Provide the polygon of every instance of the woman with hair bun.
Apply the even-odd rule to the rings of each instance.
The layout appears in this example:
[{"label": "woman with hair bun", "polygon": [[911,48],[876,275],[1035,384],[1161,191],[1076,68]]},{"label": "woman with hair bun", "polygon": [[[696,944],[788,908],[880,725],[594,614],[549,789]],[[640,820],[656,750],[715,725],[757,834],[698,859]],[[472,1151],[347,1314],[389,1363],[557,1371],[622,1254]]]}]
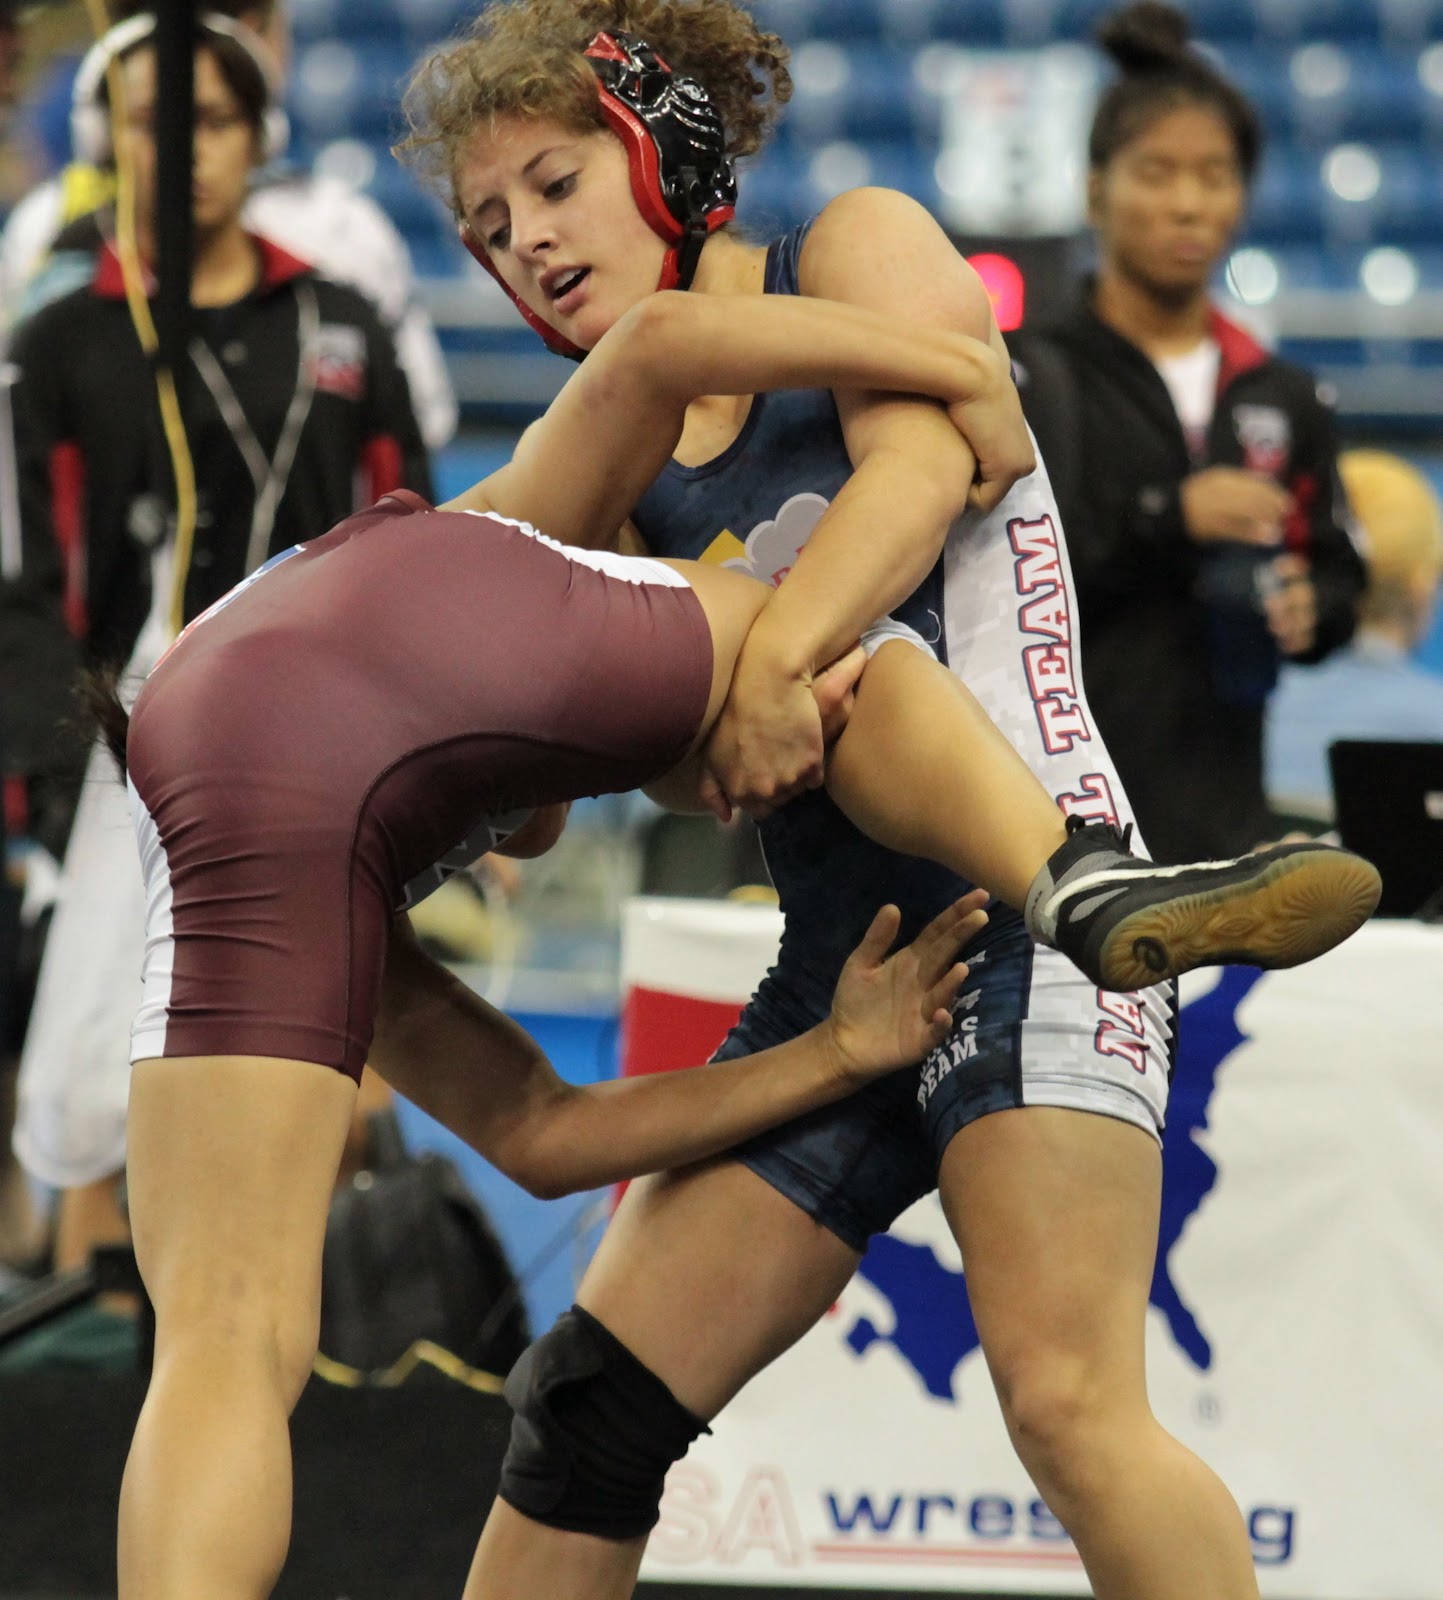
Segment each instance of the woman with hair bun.
[{"label": "woman with hair bun", "polygon": [[[668,1468],[740,1387],[827,1312],[874,1234],[935,1187],[961,1247],[975,1321],[1011,1435],[1033,1481],[1075,1541],[1096,1594],[1107,1600],[1250,1600],[1257,1592],[1243,1519],[1219,1480],[1162,1429],[1147,1405],[1142,1338],[1157,1246],[1161,1129],[1175,1010],[1166,982],[1128,996],[1130,1062],[1110,1021],[1119,1003],[1061,961],[1037,921],[978,867],[978,878],[1000,896],[958,1008],[957,1045],[865,1091],[707,1162],[631,1185],[569,1312],[519,1362],[506,1387],[517,1416],[499,1490],[466,1590],[469,1600],[538,1595],[617,1600],[631,1592]],[[776,587],[747,638],[710,756],[716,799],[762,813],[763,842],[788,921],[780,958],[718,1054],[742,1057],[787,1038],[817,1016],[852,929],[880,888],[914,921],[955,890],[944,872],[873,846],[817,791],[822,743],[806,686],[813,671],[868,620],[888,611],[948,664],[975,736],[962,806],[999,857],[1047,844],[1067,812],[1077,852],[1118,850],[1131,812],[1080,688],[1071,571],[1051,489],[987,406],[946,413],[921,398],[842,386],[759,396],[710,394],[692,400],[670,461],[632,513],[630,530],[652,554],[726,562]],[[790,91],[785,45],[726,0],[502,0],[419,68],[406,98],[412,132],[401,153],[431,174],[454,207],[464,241],[550,348],[579,359],[659,284],[709,296],[794,296],[848,302],[938,336],[960,332],[1003,349],[982,284],[920,205],[883,188],[851,191],[767,246],[731,229],[735,157],[754,154]],[[901,749],[930,739],[920,697],[894,728]],[[1026,761],[1021,784],[998,784],[1008,743]]]},{"label": "woman with hair bun", "polygon": [[1257,114],[1245,97],[1188,40],[1188,21],[1174,6],[1143,0],[1109,16],[1097,38],[1119,70],[1098,105],[1090,134],[1088,200],[1099,262],[1074,311],[1014,344],[1024,373],[1023,398],[1063,509],[1081,606],[1088,696],[1153,852],[1163,861],[1246,850],[1275,835],[1262,782],[1262,713],[1283,659],[1316,662],[1350,638],[1364,571],[1346,530],[1347,508],[1337,477],[1333,420],[1308,374],[1276,358],[1214,305],[1208,289],[1244,218],[1264,141]]}]

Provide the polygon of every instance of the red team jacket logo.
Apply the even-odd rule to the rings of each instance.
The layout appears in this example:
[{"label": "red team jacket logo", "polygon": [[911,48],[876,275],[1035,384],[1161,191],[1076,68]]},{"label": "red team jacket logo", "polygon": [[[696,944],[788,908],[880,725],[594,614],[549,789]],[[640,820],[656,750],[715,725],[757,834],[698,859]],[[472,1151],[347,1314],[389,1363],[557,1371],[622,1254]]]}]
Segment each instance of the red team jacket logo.
[{"label": "red team jacket logo", "polygon": [[367,357],[364,334],[361,329],[340,324],[321,324],[311,354],[311,363],[317,392],[355,401],[364,399],[367,388]]},{"label": "red team jacket logo", "polygon": [[1234,425],[1237,438],[1243,450],[1245,468],[1280,478],[1288,467],[1292,443],[1291,424],[1286,412],[1277,407],[1253,404],[1240,404],[1234,410]]}]

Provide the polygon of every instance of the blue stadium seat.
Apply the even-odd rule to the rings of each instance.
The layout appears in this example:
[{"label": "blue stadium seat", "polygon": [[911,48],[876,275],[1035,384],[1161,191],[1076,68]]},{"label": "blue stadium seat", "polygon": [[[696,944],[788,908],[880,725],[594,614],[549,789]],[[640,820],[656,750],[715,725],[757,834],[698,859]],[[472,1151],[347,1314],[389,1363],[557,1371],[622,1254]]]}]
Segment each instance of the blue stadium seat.
[{"label": "blue stadium seat", "polygon": [[[1365,262],[1380,249],[1400,251],[1416,268],[1420,290],[1436,290],[1443,286],[1443,248],[1437,245],[1418,248],[1394,245],[1391,241],[1383,240],[1376,243],[1327,247],[1314,244],[1260,247],[1271,260],[1278,276],[1278,287],[1281,292],[1304,290],[1338,293],[1357,293],[1362,285]],[[1258,269],[1255,263],[1249,263],[1251,278],[1256,281]],[[1240,252],[1250,249],[1251,241],[1243,241]],[[1234,283],[1230,275],[1226,279],[1227,288],[1234,289]]]},{"label": "blue stadium seat", "polygon": [[1279,342],[1278,353],[1283,359],[1302,367],[1316,377],[1322,373],[1337,374],[1340,368],[1361,369],[1369,364],[1369,348],[1361,341],[1342,335],[1338,338],[1316,337],[1293,337]]},{"label": "blue stadium seat", "polygon": [[758,238],[768,239],[794,225],[816,209],[810,198],[799,162],[774,150],[762,159],[743,168],[739,176],[738,221]]},{"label": "blue stadium seat", "polygon": [[385,41],[394,48],[402,43],[405,37],[405,30],[397,0],[342,0],[337,19],[339,25],[338,32],[349,41],[374,40]]},{"label": "blue stadium seat", "polygon": [[1040,42],[1049,36],[1051,12],[1061,0],[939,0],[756,0],[749,8],[757,20],[793,46],[811,37],[846,42],[884,41],[913,46],[937,39],[980,47],[1000,45],[1012,41],[1019,14],[1029,10],[1041,13],[1044,25],[1027,31],[1027,42]]},{"label": "blue stadium seat", "polygon": [[1310,244],[1277,249],[1273,253],[1277,265],[1281,290],[1351,290],[1357,285],[1357,267],[1356,252],[1334,252]]},{"label": "blue stadium seat", "polygon": [[342,18],[340,0],[294,0],[288,8],[288,19],[294,42],[302,47],[317,40],[334,38],[338,33]]},{"label": "blue stadium seat", "polygon": [[377,160],[375,173],[364,190],[387,214],[409,243],[426,238],[441,238],[449,242],[455,239],[455,227],[445,207],[437,197],[424,190],[414,176],[388,157]]},{"label": "blue stadium seat", "polygon": [[1435,145],[1443,145],[1443,42],[1436,42],[1418,51],[1405,54],[1404,59],[1411,59],[1417,83],[1418,103],[1424,138]]},{"label": "blue stadium seat", "polygon": [[1289,125],[1291,87],[1285,68],[1281,71],[1277,54],[1240,41],[1230,41],[1209,46],[1209,53],[1225,76],[1246,96],[1256,109],[1270,137],[1285,135]]},{"label": "blue stadium seat", "polygon": [[1003,0],[875,0],[881,33],[894,43],[916,45],[932,41],[947,42],[974,48],[999,47],[1009,42],[1007,7]]},{"label": "blue stadium seat", "polygon": [[1380,26],[1378,9],[1373,0],[1253,0],[1257,21],[1257,38],[1262,41],[1295,44],[1324,40],[1349,41],[1378,39]]},{"label": "blue stadium seat", "polygon": [[1413,145],[1379,147],[1383,176],[1372,239],[1406,246],[1443,244],[1443,179],[1436,161]]},{"label": "blue stadium seat", "polygon": [[1311,238],[1336,249],[1363,248],[1382,242],[1404,245],[1443,243],[1443,184],[1434,161],[1412,144],[1344,145],[1326,153],[1293,150],[1273,152],[1268,161],[1252,207],[1249,236],[1267,242],[1295,242]]},{"label": "blue stadium seat", "polygon": [[453,234],[427,234],[408,236],[407,241],[416,275],[421,279],[460,277],[467,271],[468,258]]},{"label": "blue stadium seat", "polygon": [[372,4],[387,3],[395,7],[405,31],[405,36],[412,53],[418,55],[447,39],[463,33],[482,7],[473,0],[424,0],[369,0]]},{"label": "blue stadium seat", "polygon": [[824,37],[829,33],[825,23],[825,0],[754,0],[747,8],[762,27],[775,32],[787,43],[792,46],[817,34]]},{"label": "blue stadium seat", "polygon": [[1378,12],[1380,30],[1385,38],[1401,47],[1417,47],[1425,42],[1443,39],[1443,0],[1373,0]]},{"label": "blue stadium seat", "polygon": [[1414,258],[1419,268],[1421,289],[1435,293],[1443,289],[1443,247],[1435,246],[1414,251]]},{"label": "blue stadium seat", "polygon": [[1376,245],[1344,247],[1309,252],[1320,264],[1320,278],[1317,286],[1337,291],[1357,292],[1364,281],[1365,267],[1370,257],[1381,249],[1388,252],[1399,251],[1416,271],[1419,290],[1436,290],[1443,282],[1443,249],[1436,245],[1417,248],[1399,245],[1393,241],[1385,240]]},{"label": "blue stadium seat", "polygon": [[1256,34],[1258,5],[1256,0],[1189,0],[1185,7],[1194,38],[1208,42],[1252,39]]},{"label": "blue stadium seat", "polygon": [[849,159],[829,160],[839,149],[850,154],[847,146],[819,150],[808,165],[803,193],[810,210],[815,210],[843,189],[865,185],[874,185],[896,189],[911,196],[932,210],[937,208],[939,196],[935,173],[936,153],[903,141],[877,142],[852,147],[863,159],[855,168]]},{"label": "blue stadium seat", "polygon": [[327,38],[298,51],[289,85],[288,110],[299,135],[320,142],[351,133],[356,112],[363,92],[363,69],[358,56],[350,46]]},{"label": "blue stadium seat", "polygon": [[881,32],[879,12],[883,0],[826,0],[825,5],[816,13],[811,22],[811,30],[815,36],[845,42],[876,40]]},{"label": "blue stadium seat", "polygon": [[1350,48],[1320,43],[1266,58],[1288,91],[1288,122],[1294,141],[1312,147],[1328,146],[1341,140],[1408,139],[1422,136],[1430,114],[1430,96],[1419,79],[1416,54],[1359,44]]},{"label": "blue stadium seat", "polygon": [[480,5],[463,0],[297,0],[291,9],[292,30],[299,45],[336,38],[346,41],[382,40],[398,52],[398,60],[404,61],[428,46],[457,32],[473,19]]},{"label": "blue stadium seat", "polygon": [[774,152],[742,172],[738,220],[765,237],[818,212],[834,195],[852,187],[875,185],[896,188],[935,210],[939,198],[935,174],[935,153],[901,141],[872,143],[864,146],[847,141],[837,141],[813,151]]},{"label": "blue stadium seat", "polygon": [[1222,295],[1248,306],[1268,305],[1286,290],[1318,287],[1320,279],[1319,252],[1309,247],[1280,247],[1243,239],[1226,260],[1216,278],[1215,288]]},{"label": "blue stadium seat", "polygon": [[914,103],[917,93],[912,69],[914,54],[911,50],[878,46],[845,50],[833,44],[814,41],[798,50],[794,61],[796,86],[793,99],[784,116],[788,142],[809,147],[843,138],[867,141],[910,138],[915,123]]},{"label": "blue stadium seat", "polygon": [[1060,0],[1052,25],[1052,37],[1061,39],[1091,40],[1099,22],[1116,7],[1112,0]]},{"label": "blue stadium seat", "polygon": [[321,140],[348,134],[363,138],[392,136],[401,129],[399,102],[409,64],[408,55],[383,41],[358,39],[350,42],[321,41],[299,52],[290,87],[289,106],[303,132]]},{"label": "blue stadium seat", "polygon": [[1292,243],[1318,239],[1322,232],[1324,208],[1324,186],[1317,154],[1276,146],[1267,152],[1251,198],[1247,234],[1248,239],[1267,244]]},{"label": "blue stadium seat", "polygon": [[[1182,7],[1188,17],[1193,37],[1203,42],[1232,43],[1253,41],[1261,32],[1260,10],[1271,0],[1184,0]],[[1055,37],[1091,40],[1099,23],[1118,8],[1119,0],[1060,0],[1053,28]]]}]

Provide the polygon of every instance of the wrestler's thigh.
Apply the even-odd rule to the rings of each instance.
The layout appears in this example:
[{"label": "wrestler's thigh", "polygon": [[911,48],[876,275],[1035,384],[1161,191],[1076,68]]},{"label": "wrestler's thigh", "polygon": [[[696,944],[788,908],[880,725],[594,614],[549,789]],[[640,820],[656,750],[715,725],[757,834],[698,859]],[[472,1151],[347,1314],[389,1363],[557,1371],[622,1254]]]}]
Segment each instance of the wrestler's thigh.
[{"label": "wrestler's thigh", "polygon": [[160,1354],[170,1339],[199,1327],[222,1328],[229,1336],[243,1325],[275,1340],[299,1375],[309,1368],[319,1317],[320,1261],[329,1200],[356,1093],[355,1083],[339,1070],[308,1062],[237,1056],[141,1060],[133,1071],[128,1124],[128,1201],[138,1263],[157,1312]]},{"label": "wrestler's thigh", "polygon": [[832,1304],[855,1270],[859,1255],[747,1167],[727,1158],[674,1173],[658,1174],[631,1184],[582,1283],[577,1299],[670,1388],[683,1405],[700,1416],[711,1417],[754,1375],[796,1341]]},{"label": "wrestler's thigh", "polygon": [[1142,1399],[1144,1324],[1156,1252],[1161,1188],[1161,1153],[1156,1139],[1140,1128],[1113,1116],[1037,1105],[985,1115],[958,1131],[945,1150],[939,1175],[940,1198],[965,1262],[969,1295],[982,1344],[1005,1407],[1017,1384],[1046,1385],[1050,1393],[1074,1395],[1101,1387],[1120,1399]]},{"label": "wrestler's thigh", "polygon": [[739,652],[752,624],[772,592],[769,586],[742,573],[694,561],[675,560],[662,563],[682,572],[702,606],[711,632],[713,648],[712,686],[704,726],[695,743],[700,744],[724,706]]}]

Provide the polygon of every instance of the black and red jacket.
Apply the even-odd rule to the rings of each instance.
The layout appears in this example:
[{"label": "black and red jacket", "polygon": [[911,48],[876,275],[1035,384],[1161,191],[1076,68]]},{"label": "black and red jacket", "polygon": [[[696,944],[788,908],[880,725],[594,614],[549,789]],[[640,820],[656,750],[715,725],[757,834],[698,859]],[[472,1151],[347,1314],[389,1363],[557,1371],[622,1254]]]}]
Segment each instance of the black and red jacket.
[{"label": "black and red jacket", "polygon": [[[150,607],[150,546],[167,531],[175,496],[152,372],[130,321],[117,257],[100,239],[90,284],[45,306],[18,328],[8,359],[21,537],[10,531],[0,596],[0,709],[8,754],[10,819],[53,846],[63,836],[82,748],[63,731],[77,717],[72,688],[78,666],[127,659]],[[319,313],[315,391],[271,530],[269,554],[316,535],[386,492],[403,485],[431,497],[428,462],[390,334],[361,294],[326,280],[268,241],[257,239],[263,269],[256,288],[235,304],[194,310],[192,330],[215,354],[267,460],[274,452],[297,381],[301,282],[310,286]],[[255,494],[254,478],[209,389],[188,360],[177,376],[198,491],[198,519],[185,596],[186,619],[198,614],[243,577]]]},{"label": "black and red jacket", "polygon": [[1084,306],[1056,325],[1011,336],[1023,403],[1057,494],[1079,597],[1083,669],[1089,700],[1151,850],[1158,859],[1178,861],[1245,851],[1274,833],[1262,783],[1262,705],[1222,704],[1214,690],[1206,610],[1198,588],[1204,548],[1185,532],[1179,492],[1183,478],[1205,466],[1228,465],[1266,471],[1292,493],[1296,508],[1286,529],[1285,547],[1306,557],[1319,602],[1316,644],[1305,660],[1318,660],[1350,639],[1366,574],[1348,530],[1349,515],[1337,474],[1333,418],[1307,372],[1279,360],[1215,310],[1211,330],[1222,352],[1215,413],[1202,451],[1192,456],[1169,391],[1149,357]]}]

